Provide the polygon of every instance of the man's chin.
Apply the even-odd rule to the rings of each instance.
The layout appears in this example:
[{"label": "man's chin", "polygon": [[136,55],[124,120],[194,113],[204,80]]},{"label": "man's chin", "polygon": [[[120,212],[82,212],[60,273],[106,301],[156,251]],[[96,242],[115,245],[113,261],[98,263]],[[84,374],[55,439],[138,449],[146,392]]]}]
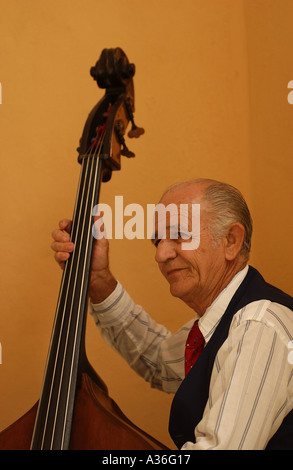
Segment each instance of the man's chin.
[{"label": "man's chin", "polygon": [[170,284],[170,292],[172,296],[179,298],[183,300],[183,299],[187,293],[183,286],[178,283],[174,283]]}]

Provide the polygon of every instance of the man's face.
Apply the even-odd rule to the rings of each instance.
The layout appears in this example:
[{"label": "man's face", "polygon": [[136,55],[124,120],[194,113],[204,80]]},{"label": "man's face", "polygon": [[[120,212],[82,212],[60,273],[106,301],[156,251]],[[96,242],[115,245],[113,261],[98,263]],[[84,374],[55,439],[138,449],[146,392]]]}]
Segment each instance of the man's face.
[{"label": "man's face", "polygon": [[192,186],[188,185],[172,189],[164,195],[160,202],[166,206],[173,203],[178,207],[178,212],[180,215],[180,205],[190,203],[190,210],[188,210],[189,220],[189,229],[191,225],[191,203],[200,204],[200,239],[198,248],[194,250],[182,250],[183,244],[190,243],[190,240],[183,240],[180,236],[176,239],[172,233],[172,220],[168,218],[166,224],[166,238],[159,239],[158,226],[158,221],[155,226],[156,232],[156,238],[153,240],[156,247],[156,253],[155,258],[162,273],[169,283],[170,287],[170,291],[172,295],[181,299],[197,311],[200,310],[199,305],[207,304],[209,298],[213,299],[218,294],[217,290],[225,270],[225,255],[223,242],[216,245],[209,233],[207,224],[209,215],[204,203],[201,203],[201,199],[202,185],[198,184],[196,189]]}]

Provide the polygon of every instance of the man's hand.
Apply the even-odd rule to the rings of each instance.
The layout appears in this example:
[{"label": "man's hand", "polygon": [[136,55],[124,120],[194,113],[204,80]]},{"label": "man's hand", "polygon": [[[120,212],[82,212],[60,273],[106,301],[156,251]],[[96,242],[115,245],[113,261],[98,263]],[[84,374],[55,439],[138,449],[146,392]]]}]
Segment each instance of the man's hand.
[{"label": "man's hand", "polygon": [[[92,303],[99,303],[106,299],[116,287],[117,282],[111,273],[109,267],[109,244],[107,239],[103,238],[102,239],[94,241],[93,247],[91,271],[89,286],[89,295]],[[62,219],[59,223],[59,228],[52,232],[53,241],[51,245],[52,250],[55,252],[55,259],[61,268],[63,269],[66,261],[70,256],[74,249],[74,244],[70,240],[70,234],[72,223],[69,219]]]},{"label": "man's hand", "polygon": [[51,247],[55,253],[55,259],[59,265],[63,270],[65,262],[69,257],[74,248],[74,244],[70,240],[70,234],[72,222],[67,219],[62,219],[59,223],[59,229],[54,230],[52,233],[52,237],[54,241],[52,242]]}]

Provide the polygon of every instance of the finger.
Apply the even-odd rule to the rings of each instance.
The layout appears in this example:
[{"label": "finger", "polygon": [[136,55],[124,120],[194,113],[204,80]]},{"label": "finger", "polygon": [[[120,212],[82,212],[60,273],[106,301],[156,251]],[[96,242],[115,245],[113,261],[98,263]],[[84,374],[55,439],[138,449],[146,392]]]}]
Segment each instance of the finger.
[{"label": "finger", "polygon": [[53,241],[51,244],[51,249],[57,253],[60,252],[71,253],[74,249],[74,244],[71,242],[65,242]]},{"label": "finger", "polygon": [[107,238],[105,237],[103,237],[98,240],[94,240],[94,244],[96,248],[99,248],[99,250],[102,250],[106,252],[109,250],[109,242]]},{"label": "finger", "polygon": [[93,218],[94,220],[95,221],[96,221],[103,218],[103,213],[101,212],[97,212],[99,213],[94,214]]},{"label": "finger", "polygon": [[64,252],[56,252],[55,255],[55,259],[58,263],[66,261],[70,257],[70,253]]},{"label": "finger", "polygon": [[62,269],[63,269],[65,265],[65,260],[66,262],[68,258],[69,259],[70,254],[69,253],[61,252],[57,252],[59,253],[55,253],[55,259],[61,268]]},{"label": "finger", "polygon": [[92,233],[95,239],[95,240],[106,239],[108,239],[106,226],[104,222],[103,216],[100,212],[95,215],[94,215],[93,219],[94,221]]},{"label": "finger", "polygon": [[58,242],[69,242],[70,240],[70,238],[69,234],[59,229],[57,229],[53,231],[52,234],[51,233],[53,239]]},{"label": "finger", "polygon": [[59,221],[59,228],[62,230],[67,231],[65,232],[70,233],[72,225],[72,221],[69,219],[65,218]]}]

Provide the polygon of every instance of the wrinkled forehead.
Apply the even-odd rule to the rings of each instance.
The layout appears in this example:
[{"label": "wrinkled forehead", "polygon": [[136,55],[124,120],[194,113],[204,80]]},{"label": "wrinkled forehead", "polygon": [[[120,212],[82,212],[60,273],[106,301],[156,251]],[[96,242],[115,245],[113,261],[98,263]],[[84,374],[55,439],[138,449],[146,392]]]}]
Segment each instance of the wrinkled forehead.
[{"label": "wrinkled forehead", "polygon": [[167,190],[162,196],[157,207],[155,219],[155,227],[159,224],[166,224],[167,227],[176,226],[180,223],[190,228],[192,223],[196,218],[200,217],[201,223],[203,225],[207,219],[208,215],[207,205],[203,197],[203,193],[206,185],[194,184],[180,184]]},{"label": "wrinkled forehead", "polygon": [[198,233],[202,224],[205,226],[204,218],[202,217],[200,204],[194,203],[189,204],[170,204],[166,206],[162,204],[158,204],[156,207],[153,220],[154,233],[157,234],[165,233],[165,231],[186,232],[187,230],[190,234],[194,232]]},{"label": "wrinkled forehead", "polygon": [[171,203],[168,204],[160,203],[156,205],[155,214],[155,222],[156,224],[160,223],[164,223],[168,226],[173,226],[178,225],[179,220],[186,223],[187,225],[191,222],[192,218],[192,214],[194,213],[195,207],[199,207],[201,204],[193,203],[177,203],[179,204]]},{"label": "wrinkled forehead", "polygon": [[205,189],[206,189],[207,185],[202,183],[186,182],[188,183],[180,183],[172,187],[165,191],[162,196],[159,202],[164,204],[168,204],[173,203],[178,205],[183,204],[190,204],[195,203],[199,204],[204,202],[203,194]]}]

